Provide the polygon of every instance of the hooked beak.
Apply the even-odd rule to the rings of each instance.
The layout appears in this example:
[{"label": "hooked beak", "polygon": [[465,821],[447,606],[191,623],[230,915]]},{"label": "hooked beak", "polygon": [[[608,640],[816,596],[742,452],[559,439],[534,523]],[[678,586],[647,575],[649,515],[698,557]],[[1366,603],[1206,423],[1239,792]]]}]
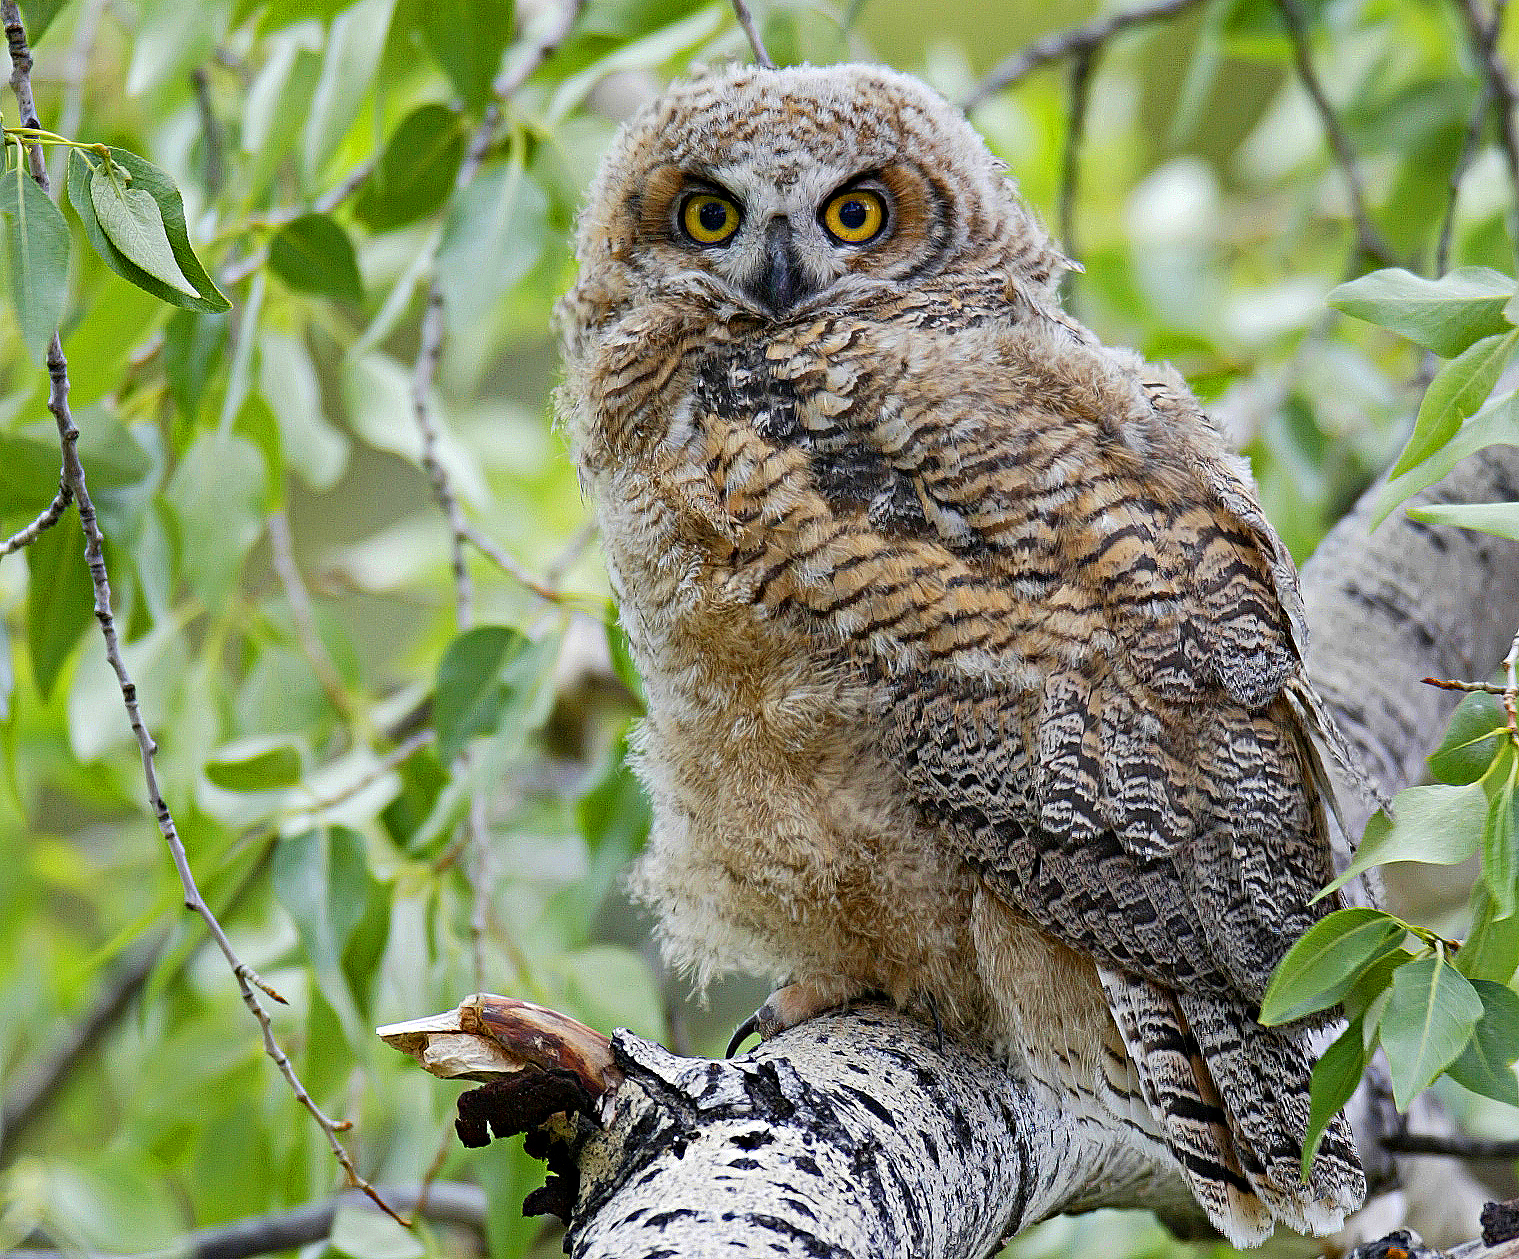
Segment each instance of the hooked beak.
[{"label": "hooked beak", "polygon": [[764,260],[760,271],[748,286],[750,294],[776,315],[783,314],[799,301],[813,291],[801,269],[800,260],[793,242],[789,219],[778,215],[767,224],[764,241]]}]

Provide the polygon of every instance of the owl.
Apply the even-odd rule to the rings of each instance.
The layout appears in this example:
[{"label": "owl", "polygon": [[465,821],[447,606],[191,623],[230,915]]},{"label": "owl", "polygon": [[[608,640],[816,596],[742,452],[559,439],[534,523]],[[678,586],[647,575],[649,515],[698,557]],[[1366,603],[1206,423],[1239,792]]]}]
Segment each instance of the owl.
[{"label": "owl", "polygon": [[1333,730],[1303,671],[1303,614],[1291,560],[1263,516],[1250,479],[1175,372],[1104,345],[1061,309],[1055,285],[1066,263],[962,114],[912,78],[872,66],[715,71],[674,87],[625,126],[600,167],[578,228],[579,279],[559,310],[568,370],[559,400],[649,706],[634,747],[655,820],[632,886],[655,913],[665,956],[700,982],[735,968],[782,984],[760,1013],[770,1032],[871,992],[986,1046],[1075,1115],[1176,1164],[1213,1224],[1235,1244],[1259,1243],[1279,1220],[1300,1231],[1329,1232],[1364,1198],[1364,1177],[1343,1115],[1332,1123],[1306,1180],[1300,1171],[1316,1026],[1263,1027],[1255,1018],[1270,972],[1289,945],[1338,900],[1310,901],[1332,875],[1326,818]]}]

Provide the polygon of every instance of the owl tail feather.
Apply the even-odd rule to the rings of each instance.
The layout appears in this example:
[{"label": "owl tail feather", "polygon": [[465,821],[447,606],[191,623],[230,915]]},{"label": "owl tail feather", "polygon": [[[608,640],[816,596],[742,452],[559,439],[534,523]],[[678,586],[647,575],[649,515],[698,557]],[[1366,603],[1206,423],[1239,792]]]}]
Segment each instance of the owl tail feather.
[{"label": "owl tail feather", "polygon": [[1100,974],[1116,1022],[1138,1070],[1146,1100],[1163,1127],[1168,1145],[1210,1221],[1236,1246],[1259,1246],[1279,1220],[1300,1232],[1323,1235],[1342,1226],[1344,1215],[1360,1205],[1366,1188],[1348,1126],[1341,1115],[1330,1126],[1306,1184],[1300,1173],[1302,1138],[1306,1126],[1311,1059],[1304,1046],[1289,1033],[1259,1025],[1238,1000],[1172,992],[1133,976],[1104,969]]}]

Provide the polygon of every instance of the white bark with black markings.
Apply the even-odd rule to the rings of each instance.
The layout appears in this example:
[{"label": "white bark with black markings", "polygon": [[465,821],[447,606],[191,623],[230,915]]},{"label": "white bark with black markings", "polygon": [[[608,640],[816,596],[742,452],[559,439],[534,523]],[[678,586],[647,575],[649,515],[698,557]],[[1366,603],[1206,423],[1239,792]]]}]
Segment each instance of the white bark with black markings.
[{"label": "white bark with black markings", "polygon": [[[1003,1238],[1053,1214],[1105,1204],[1186,1211],[1187,1193],[1169,1161],[1147,1161],[1105,1127],[1062,1114],[1036,1081],[1022,1080],[969,1046],[937,1043],[933,1030],[896,1013],[870,1007],[813,1021],[732,1062],[685,1059],[624,1032],[613,1043],[626,1080],[616,1094],[612,1118],[580,1151],[581,1188],[567,1243],[576,1259],[680,1259],[774,1255],[870,1259],[973,1259],[993,1253]],[[1400,513],[1368,536],[1366,502],[1332,533],[1303,575],[1313,643],[1309,670],[1386,793],[1421,777],[1424,757],[1456,697],[1420,684],[1422,676],[1484,677],[1505,651],[1519,616],[1519,547],[1465,531],[1418,524]],[[1430,496],[1447,502],[1519,498],[1519,451],[1498,447],[1468,461]],[[1477,1201],[1472,1185],[1451,1168],[1433,1199],[1466,1211]],[[1377,1108],[1367,1105],[1358,1131],[1374,1140]],[[1423,1159],[1417,1179],[1426,1187],[1441,1169]],[[1346,820],[1358,832],[1370,808],[1352,806]],[[1413,1220],[1429,1234],[1451,1225]]]}]

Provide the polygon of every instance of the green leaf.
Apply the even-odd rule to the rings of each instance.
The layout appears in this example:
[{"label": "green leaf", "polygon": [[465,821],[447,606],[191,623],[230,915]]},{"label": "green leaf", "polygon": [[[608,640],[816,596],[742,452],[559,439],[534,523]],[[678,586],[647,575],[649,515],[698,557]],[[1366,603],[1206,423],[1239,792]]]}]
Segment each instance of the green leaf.
[{"label": "green leaf", "polygon": [[164,368],[170,393],[176,405],[187,418],[198,416],[200,403],[215,372],[224,357],[228,338],[228,321],[226,317],[179,309],[169,320],[165,330],[164,351]]},{"label": "green leaf", "polygon": [[266,471],[264,457],[251,442],[232,434],[207,433],[198,435],[173,474],[166,492],[181,533],[180,564],[185,579],[207,608],[220,611],[236,580],[244,559],[262,532]]},{"label": "green leaf", "polygon": [[530,641],[516,629],[504,626],[482,626],[461,633],[447,648],[438,666],[433,716],[439,757],[446,762],[452,760],[473,737],[494,730],[511,696],[504,672],[529,649]]},{"label": "green leaf", "polygon": [[423,105],[407,116],[395,130],[355,204],[354,215],[374,231],[387,231],[421,219],[441,207],[450,196],[466,147],[459,114],[443,105],[434,103]]},{"label": "green leaf", "polygon": [[1507,724],[1507,716],[1498,697],[1484,692],[1473,692],[1464,697],[1453,713],[1441,744],[1427,759],[1433,777],[1444,783],[1461,786],[1476,782],[1482,778],[1505,743],[1504,734]]},{"label": "green leaf", "polygon": [[108,150],[112,162],[128,172],[131,188],[149,194],[155,202],[177,271],[194,292],[186,292],[150,273],[116,246],[98,218],[92,194],[96,164],[103,164],[104,158],[86,157],[80,149],[70,149],[67,170],[67,192],[70,203],[96,253],[117,274],[143,290],[172,305],[208,313],[222,313],[231,306],[203,268],[189,240],[182,199],[173,181],[162,170],[127,150],[112,147]]},{"label": "green leaf", "polygon": [[1392,820],[1380,811],[1372,816],[1350,867],[1318,895],[1325,896],[1373,866],[1402,860],[1438,865],[1454,865],[1469,858],[1479,847],[1487,813],[1487,796],[1480,781],[1461,787],[1437,785],[1408,788],[1394,798]]},{"label": "green leaf", "polygon": [[280,229],[269,243],[269,267],[290,287],[298,291],[355,303],[362,301],[364,290],[355,252],[346,232],[329,215],[310,213],[297,218]]},{"label": "green leaf", "polygon": [[1519,541],[1519,502],[1507,502],[1468,504],[1431,504],[1412,507],[1408,512],[1410,517],[1427,523],[1460,527],[1493,535],[1514,541]]},{"label": "green leaf", "polygon": [[21,7],[24,19],[24,26],[30,47],[34,50],[58,13],[66,6],[69,0],[22,0]]},{"label": "green leaf", "polygon": [[1290,949],[1276,968],[1262,1001],[1259,1020],[1266,1025],[1282,1024],[1339,1003],[1358,977],[1372,963],[1399,947],[1408,929],[1401,921],[1377,909],[1357,907],[1335,911],[1313,925]]},{"label": "green leaf", "polygon": [[97,221],[106,236],[125,257],[162,282],[188,296],[197,296],[195,290],[178,266],[164,226],[163,217],[153,197],[143,189],[122,186],[123,176],[118,172],[113,176],[103,161],[92,173],[89,192]]},{"label": "green leaf", "polygon": [[259,340],[259,392],[275,415],[284,449],[297,454],[289,468],[312,490],[331,490],[348,467],[350,440],[326,418],[318,376],[304,342],[282,332],[265,331]]},{"label": "green leaf", "polygon": [[1492,445],[1519,446],[1519,393],[1511,392],[1491,400],[1474,416],[1466,422],[1452,439],[1428,459],[1398,477],[1391,479],[1383,486],[1375,507],[1374,524],[1379,524],[1395,508],[1409,497],[1440,480],[1468,455]]},{"label": "green leaf", "polygon": [[1454,358],[1480,339],[1509,331],[1503,309],[1516,293],[1515,280],[1486,267],[1462,267],[1436,280],[1428,280],[1401,269],[1380,270],[1339,286],[1328,295],[1328,303],[1347,314],[1390,329],[1445,358]]},{"label": "green leaf", "polygon": [[332,1250],[351,1259],[419,1259],[426,1254],[426,1248],[417,1234],[377,1210],[356,1205],[341,1204],[336,1211],[328,1241]]},{"label": "green leaf", "polygon": [[605,623],[609,650],[614,672],[625,685],[641,707],[647,708],[647,698],[641,676],[633,659],[627,634],[617,620],[614,608],[609,608],[608,618]]},{"label": "green leaf", "polygon": [[1302,1155],[1302,1174],[1305,1181],[1309,1180],[1313,1159],[1331,1120],[1350,1100],[1364,1075],[1371,1054],[1365,1043],[1363,1023],[1358,1019],[1353,1021],[1325,1051],[1313,1068],[1310,1087],[1310,1108]]},{"label": "green leaf", "polygon": [[1472,926],[1465,942],[1454,958],[1457,968],[1471,980],[1486,979],[1507,984],[1519,968],[1519,913],[1502,918],[1484,880],[1478,880],[1473,887],[1471,897]]},{"label": "green leaf", "polygon": [[422,0],[420,31],[423,45],[445,72],[467,107],[478,114],[492,98],[492,84],[512,33],[512,6],[501,0]]},{"label": "green leaf", "polygon": [[1504,984],[1486,980],[1475,980],[1472,985],[1482,1002],[1483,1011],[1471,1041],[1448,1069],[1448,1075],[1458,1083],[1476,1093],[1519,1107],[1519,1086],[1512,1065],[1519,1056],[1519,996]]},{"label": "green leaf", "polygon": [[370,1035],[361,1018],[341,964],[344,946],[364,912],[369,882],[364,838],[355,831],[339,826],[306,832],[281,841],[271,855],[270,881],[277,898],[291,917],[322,994],[338,1018],[353,1051],[367,1053]]},{"label": "green leaf", "polygon": [[23,343],[35,363],[43,364],[49,343],[60,322],[66,301],[70,244],[69,229],[59,210],[26,171],[26,163],[18,161],[14,169],[0,177],[0,213],[6,218],[6,247],[11,294]]},{"label": "green leaf", "polygon": [[322,66],[302,136],[303,171],[309,178],[318,174],[354,121],[376,75],[391,20],[395,0],[361,0],[332,19]]},{"label": "green leaf", "polygon": [[1506,781],[1491,802],[1483,834],[1482,873],[1502,917],[1514,914],[1519,907],[1519,782],[1519,760],[1511,764]]},{"label": "green leaf", "polygon": [[489,315],[498,299],[529,272],[541,256],[547,240],[548,198],[524,169],[519,155],[509,161],[495,163],[484,169],[468,189],[452,201],[445,222],[437,263],[437,277],[444,300],[446,317],[452,327],[466,327]]},{"label": "green leaf", "polygon": [[1397,1109],[1406,1110],[1410,1102],[1459,1056],[1469,1042],[1484,1005],[1473,986],[1441,953],[1398,968],[1393,977],[1391,997],[1379,1023],[1379,1035],[1389,1063]]},{"label": "green leaf", "polygon": [[34,680],[43,698],[49,697],[64,665],[93,618],[94,585],[84,555],[84,541],[72,510],[26,549],[28,576],[27,599],[27,636]]},{"label": "green leaf", "polygon": [[1361,971],[1345,994],[1341,1003],[1347,1019],[1361,1019],[1374,1027],[1377,1021],[1368,1017],[1390,984],[1396,969],[1415,960],[1415,955],[1406,948],[1400,947],[1376,959]]},{"label": "green leaf", "polygon": [[1463,421],[1478,411],[1488,398],[1519,342],[1519,329],[1510,329],[1504,333],[1483,338],[1442,367],[1431,382],[1420,405],[1413,432],[1389,475],[1396,477],[1428,458],[1448,442],[1460,428]]},{"label": "green leaf", "polygon": [[204,770],[207,779],[214,785],[230,791],[249,792],[272,790],[292,786],[301,779],[302,760],[299,748],[288,738],[276,736],[252,738],[222,747],[207,761]]}]

